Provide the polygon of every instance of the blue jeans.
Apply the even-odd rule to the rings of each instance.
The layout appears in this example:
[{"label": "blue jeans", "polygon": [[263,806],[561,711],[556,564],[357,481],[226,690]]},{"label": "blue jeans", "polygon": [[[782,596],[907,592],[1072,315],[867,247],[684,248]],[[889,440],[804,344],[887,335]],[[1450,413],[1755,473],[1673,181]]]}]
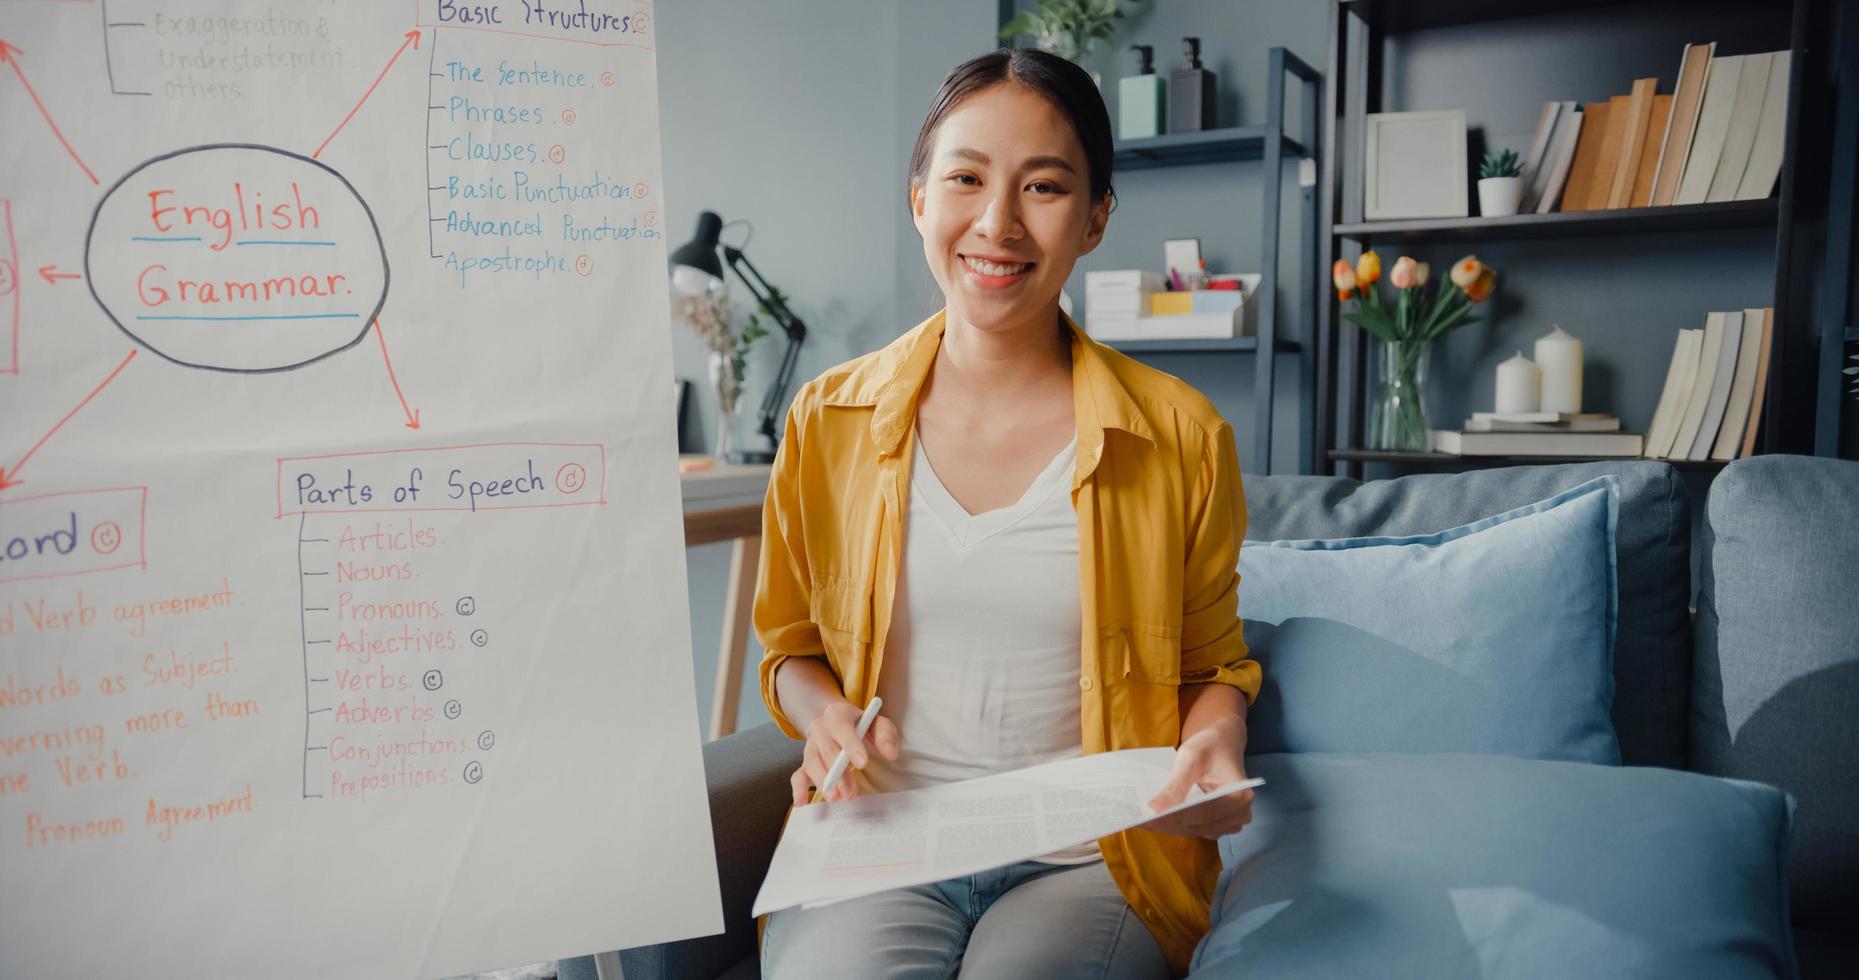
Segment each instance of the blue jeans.
[{"label": "blue jeans", "polygon": [[866,978],[1016,978],[1063,980],[1074,978],[1168,978],[1166,961],[1157,942],[1127,904],[1102,861],[1081,865],[1057,865],[1028,862],[813,909],[790,909],[770,914],[761,941],[760,958],[764,980]]}]

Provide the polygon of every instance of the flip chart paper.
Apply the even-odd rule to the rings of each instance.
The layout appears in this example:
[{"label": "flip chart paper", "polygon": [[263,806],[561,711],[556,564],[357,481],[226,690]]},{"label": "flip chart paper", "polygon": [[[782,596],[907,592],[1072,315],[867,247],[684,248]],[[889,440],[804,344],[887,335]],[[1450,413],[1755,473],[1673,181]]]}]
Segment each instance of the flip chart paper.
[{"label": "flip chart paper", "polygon": [[1262,783],[1263,779],[1246,779],[1207,791],[1194,787],[1183,802],[1162,811],[1150,811],[1147,803],[1168,783],[1176,750],[1164,747],[1100,753],[959,782],[800,807],[792,811],[753,908],[755,916],[797,906],[811,908],[1000,867],[1085,843]]},{"label": "flip chart paper", "polygon": [[692,681],[674,435],[652,4],[611,0],[255,3],[224,0],[0,2],[0,734],[0,851],[9,899],[0,910],[0,976],[431,977],[714,933],[722,929]]}]

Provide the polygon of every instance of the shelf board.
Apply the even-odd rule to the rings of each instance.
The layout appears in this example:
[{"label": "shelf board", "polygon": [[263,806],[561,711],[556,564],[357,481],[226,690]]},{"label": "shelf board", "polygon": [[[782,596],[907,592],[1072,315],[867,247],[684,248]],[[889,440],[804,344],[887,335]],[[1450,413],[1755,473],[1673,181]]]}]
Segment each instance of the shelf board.
[{"label": "shelf board", "polygon": [[1560,212],[1494,217],[1389,220],[1334,225],[1333,232],[1339,236],[1366,240],[1377,239],[1416,243],[1547,238],[1673,232],[1719,228],[1776,227],[1779,214],[1778,200],[1772,199],[1578,212]]},{"label": "shelf board", "polygon": [[1583,8],[1617,5],[1627,0],[1507,0],[1495,3],[1488,0],[1341,0],[1344,12],[1355,12],[1381,32],[1398,33],[1502,19],[1563,12]]},{"label": "shelf board", "polygon": [[[1255,352],[1259,346],[1258,337],[1200,339],[1106,340],[1099,342],[1125,353],[1180,353],[1203,352]],[[1300,348],[1298,342],[1280,339],[1275,343],[1279,352],[1297,352]]]},{"label": "shelf board", "polygon": [[[1458,456],[1435,452],[1401,452],[1355,449],[1331,449],[1327,453],[1329,460],[1424,466],[1459,465],[1477,467],[1489,467],[1609,461],[1634,461],[1644,457],[1533,456]],[[1727,465],[1724,461],[1706,460],[1700,461],[1664,459],[1650,461],[1665,462],[1680,470],[1716,471]]]},{"label": "shelf board", "polygon": [[[1114,141],[1113,169],[1121,171],[1222,162],[1259,160],[1263,158],[1269,135],[1265,126],[1247,126],[1197,132],[1169,134],[1143,139]],[[1280,133],[1281,146],[1287,159],[1304,156],[1304,148],[1296,141]]]}]

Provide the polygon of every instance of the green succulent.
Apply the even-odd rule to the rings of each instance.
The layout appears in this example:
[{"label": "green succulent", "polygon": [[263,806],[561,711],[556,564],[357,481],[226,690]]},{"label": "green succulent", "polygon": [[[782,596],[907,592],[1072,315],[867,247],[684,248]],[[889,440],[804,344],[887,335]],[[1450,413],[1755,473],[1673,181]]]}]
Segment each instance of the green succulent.
[{"label": "green succulent", "polygon": [[1089,53],[1094,42],[1109,42],[1116,34],[1112,22],[1122,17],[1117,0],[1037,0],[1036,9],[1022,12],[1000,28],[998,36],[1005,41],[1021,35],[1032,35],[1040,49],[1078,64]]},{"label": "green succulent", "polygon": [[1520,162],[1517,153],[1511,149],[1506,149],[1501,152],[1488,152],[1484,155],[1479,174],[1481,179],[1520,176]]}]

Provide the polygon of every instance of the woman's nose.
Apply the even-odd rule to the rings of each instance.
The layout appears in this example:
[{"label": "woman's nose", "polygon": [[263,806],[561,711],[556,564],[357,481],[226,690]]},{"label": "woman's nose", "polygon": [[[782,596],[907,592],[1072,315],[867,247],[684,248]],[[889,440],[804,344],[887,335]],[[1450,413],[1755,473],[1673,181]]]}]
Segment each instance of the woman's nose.
[{"label": "woman's nose", "polygon": [[1016,201],[1010,192],[995,193],[989,200],[976,226],[976,231],[990,240],[998,241],[1019,237],[1022,231]]}]

